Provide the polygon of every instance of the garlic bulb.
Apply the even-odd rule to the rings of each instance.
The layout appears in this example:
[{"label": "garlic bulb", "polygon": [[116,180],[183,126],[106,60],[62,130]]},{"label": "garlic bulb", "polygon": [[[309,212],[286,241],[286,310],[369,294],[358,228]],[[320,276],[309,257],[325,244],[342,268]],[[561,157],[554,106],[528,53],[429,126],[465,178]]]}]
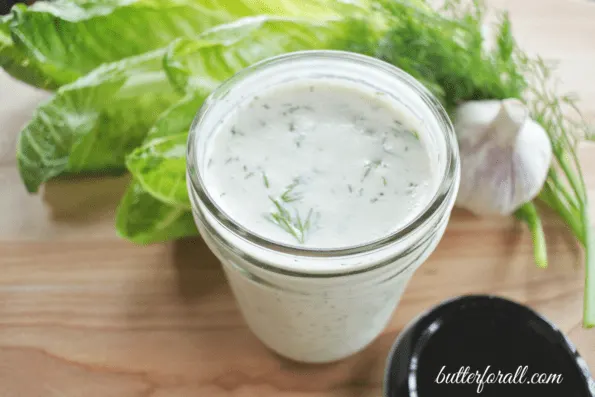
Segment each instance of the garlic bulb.
[{"label": "garlic bulb", "polygon": [[552,147],[548,136],[541,126],[530,119],[527,107],[521,101],[514,99],[501,100],[470,101],[458,107],[455,117],[455,128],[459,143],[461,162],[461,182],[456,204],[477,214],[497,214],[508,215],[538,195],[546,179],[552,158]]}]

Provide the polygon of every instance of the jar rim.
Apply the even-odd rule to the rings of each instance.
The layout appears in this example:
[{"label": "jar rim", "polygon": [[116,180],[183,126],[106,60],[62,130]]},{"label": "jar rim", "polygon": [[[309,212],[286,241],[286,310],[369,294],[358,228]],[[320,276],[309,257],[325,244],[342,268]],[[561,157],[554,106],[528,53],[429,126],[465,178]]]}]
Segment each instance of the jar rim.
[{"label": "jar rim", "polygon": [[[188,187],[192,190],[189,195],[194,208],[196,195],[214,218],[226,229],[235,235],[255,245],[275,251],[300,257],[338,257],[355,255],[383,248],[408,237],[415,231],[431,222],[435,214],[439,213],[441,209],[447,207],[457,193],[460,174],[460,162],[458,154],[458,144],[453,126],[445,110],[438,100],[417,80],[402,70],[390,64],[375,58],[351,52],[331,50],[313,50],[311,51],[297,51],[266,59],[242,70],[226,81],[210,94],[198,112],[190,128],[187,149],[187,169]],[[393,232],[376,240],[348,247],[332,248],[305,247],[278,242],[257,234],[253,232],[226,214],[208,193],[201,174],[194,168],[198,166],[196,145],[197,137],[201,125],[216,105],[215,98],[232,89],[235,84],[250,76],[254,72],[305,59],[343,61],[375,68],[397,79],[417,94],[435,118],[444,134],[444,145],[442,149],[446,155],[444,171],[439,177],[438,187],[432,197],[413,219],[403,225]]]}]

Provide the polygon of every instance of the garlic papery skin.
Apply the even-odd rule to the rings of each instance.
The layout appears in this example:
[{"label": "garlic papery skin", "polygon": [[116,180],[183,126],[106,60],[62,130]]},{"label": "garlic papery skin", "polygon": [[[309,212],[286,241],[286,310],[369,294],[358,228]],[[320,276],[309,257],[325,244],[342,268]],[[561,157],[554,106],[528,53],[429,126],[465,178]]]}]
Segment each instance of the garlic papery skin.
[{"label": "garlic papery skin", "polygon": [[460,105],[456,112],[454,124],[458,139],[461,159],[461,182],[456,204],[479,215],[487,215],[494,214],[509,215],[524,204],[534,199],[539,193],[547,177],[552,159],[552,148],[550,140],[545,130],[530,118],[528,109],[521,101],[515,99],[472,101]]}]

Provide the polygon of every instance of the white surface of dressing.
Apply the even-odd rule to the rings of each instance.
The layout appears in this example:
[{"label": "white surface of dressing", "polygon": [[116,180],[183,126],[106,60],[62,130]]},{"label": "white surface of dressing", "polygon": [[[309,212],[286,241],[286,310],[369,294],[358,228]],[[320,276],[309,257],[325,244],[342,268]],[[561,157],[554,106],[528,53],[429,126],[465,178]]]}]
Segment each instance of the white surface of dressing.
[{"label": "white surface of dressing", "polygon": [[300,80],[271,88],[245,100],[221,123],[210,139],[206,154],[205,184],[210,195],[225,213],[245,228],[272,241],[311,248],[341,248],[359,245],[386,237],[414,218],[429,201],[432,190],[432,165],[415,126],[385,94],[355,83],[314,80]]}]

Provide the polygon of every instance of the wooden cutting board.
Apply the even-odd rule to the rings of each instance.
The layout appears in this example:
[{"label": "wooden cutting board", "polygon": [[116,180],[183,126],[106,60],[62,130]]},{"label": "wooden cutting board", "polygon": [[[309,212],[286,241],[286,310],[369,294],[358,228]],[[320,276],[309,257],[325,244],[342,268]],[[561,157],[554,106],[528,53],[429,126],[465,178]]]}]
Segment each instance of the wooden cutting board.
[{"label": "wooden cutting board", "polygon": [[[21,184],[15,164],[14,148],[19,127],[29,118],[35,106],[48,95],[18,83],[0,73],[0,395],[7,397],[93,396],[168,397],[204,396],[263,397],[380,397],[385,357],[398,332],[417,314],[448,297],[468,293],[492,293],[522,301],[557,323],[576,344],[590,365],[595,369],[595,331],[581,330],[582,290],[582,254],[563,225],[552,217],[545,221],[552,265],[546,270],[537,270],[532,261],[532,245],[528,233],[511,219],[479,219],[457,209],[437,252],[416,273],[389,327],[368,350],[337,364],[319,366],[295,365],[272,354],[249,332],[239,314],[217,261],[199,238],[168,244],[138,247],[117,238],[113,227],[114,209],[127,183],[127,177],[51,183],[39,195],[29,196]],[[493,0],[491,5],[509,9],[522,45],[548,59],[559,59],[563,89],[578,92],[583,99],[582,108],[589,119],[595,120],[595,23],[595,3],[584,0]],[[595,197],[595,146],[584,145],[581,156],[591,197]]]}]

